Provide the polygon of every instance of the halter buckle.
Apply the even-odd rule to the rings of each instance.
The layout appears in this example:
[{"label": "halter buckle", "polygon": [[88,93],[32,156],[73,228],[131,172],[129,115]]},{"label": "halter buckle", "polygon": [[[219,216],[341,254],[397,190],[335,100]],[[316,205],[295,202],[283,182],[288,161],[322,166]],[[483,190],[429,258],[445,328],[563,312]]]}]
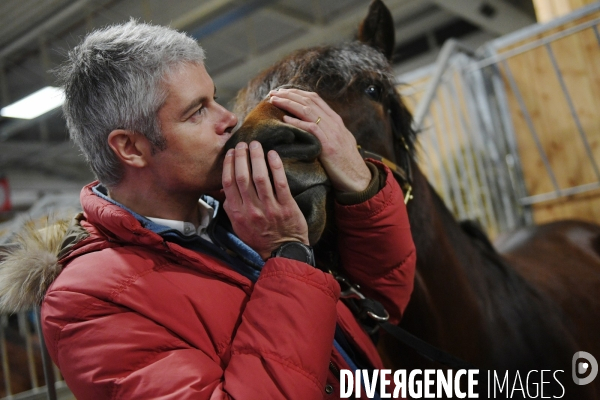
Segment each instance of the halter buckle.
[{"label": "halter buckle", "polygon": [[[344,277],[340,275],[336,275],[335,278],[339,283],[342,290],[340,294],[340,299],[355,300],[346,303],[359,320],[363,321],[365,328],[371,334],[377,330],[378,325],[373,323],[374,320],[377,323],[387,321],[389,318],[389,313],[385,309],[381,303],[375,300],[367,298],[358,290],[358,285],[353,285]],[[373,321],[367,323],[366,316],[373,320]]]}]

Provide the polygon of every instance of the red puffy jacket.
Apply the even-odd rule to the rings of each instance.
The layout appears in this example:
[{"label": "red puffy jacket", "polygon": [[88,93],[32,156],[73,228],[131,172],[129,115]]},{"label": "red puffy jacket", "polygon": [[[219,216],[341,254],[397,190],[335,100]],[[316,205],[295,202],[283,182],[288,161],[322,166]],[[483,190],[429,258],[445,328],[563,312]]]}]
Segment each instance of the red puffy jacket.
[{"label": "red puffy jacket", "polygon": [[[336,321],[349,340],[375,368],[382,368],[382,363],[371,340],[339,298],[340,287],[332,276],[301,262],[282,258],[268,259],[256,284],[231,269],[220,260],[179,246],[146,229],[127,211],[92,194],[93,183],[83,188],[81,198],[85,219],[80,223],[91,235],[78,243],[61,261],[65,268],[48,290],[42,308],[43,332],[52,358],[59,367],[68,385],[78,399],[314,399],[339,397],[339,370],[348,366],[332,346]],[[412,291],[416,256],[400,188],[387,170],[387,183],[376,196],[364,203],[351,206],[336,205],[336,218],[340,233],[341,260],[352,280],[383,303],[394,319],[398,322]]]}]

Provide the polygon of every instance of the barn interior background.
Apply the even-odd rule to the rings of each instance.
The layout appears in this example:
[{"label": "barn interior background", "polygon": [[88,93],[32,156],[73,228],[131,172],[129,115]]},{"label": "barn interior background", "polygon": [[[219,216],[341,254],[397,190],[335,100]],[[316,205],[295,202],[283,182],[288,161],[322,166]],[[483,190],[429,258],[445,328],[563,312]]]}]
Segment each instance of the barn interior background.
[{"label": "barn interior background", "polygon": [[[577,218],[600,222],[600,13],[600,2],[588,0],[385,0],[393,15],[396,29],[395,71],[401,91],[415,115],[417,126],[421,129],[420,160],[423,170],[458,218],[477,219],[493,237],[519,226],[562,218]],[[369,0],[171,0],[8,0],[0,3],[0,186],[0,245],[7,245],[24,221],[50,213],[70,215],[77,210],[79,189],[94,178],[78,152],[70,142],[59,107],[29,119],[9,117],[9,105],[41,89],[56,86],[50,70],[63,61],[65,53],[92,29],[134,18],[183,30],[197,38],[207,51],[207,67],[215,82],[221,100],[228,105],[237,91],[260,70],[297,48],[351,39],[366,10]],[[40,358],[34,312],[15,316],[0,316],[0,348],[2,356],[0,398],[46,398],[44,374],[39,370]],[[69,391],[60,381],[60,371],[54,370],[59,398],[69,398]]]}]

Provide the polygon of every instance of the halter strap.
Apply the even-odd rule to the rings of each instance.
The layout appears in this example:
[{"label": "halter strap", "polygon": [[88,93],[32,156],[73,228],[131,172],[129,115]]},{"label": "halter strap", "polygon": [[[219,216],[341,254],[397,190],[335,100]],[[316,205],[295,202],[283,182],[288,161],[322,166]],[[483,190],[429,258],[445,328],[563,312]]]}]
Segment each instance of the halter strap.
[{"label": "halter strap", "polygon": [[402,188],[404,192],[404,203],[406,204],[413,198],[412,191],[412,171],[409,160],[407,160],[405,169],[384,157],[376,153],[364,149],[358,144],[358,150],[363,159],[367,159],[368,158],[373,159],[382,163],[388,167],[396,177],[400,179]]}]

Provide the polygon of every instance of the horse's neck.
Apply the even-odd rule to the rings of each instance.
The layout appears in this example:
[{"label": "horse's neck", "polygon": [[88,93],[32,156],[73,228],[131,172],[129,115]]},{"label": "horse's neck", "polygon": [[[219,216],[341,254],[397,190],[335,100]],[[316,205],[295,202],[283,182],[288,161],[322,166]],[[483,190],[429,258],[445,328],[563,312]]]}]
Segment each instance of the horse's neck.
[{"label": "horse's neck", "polygon": [[[415,281],[415,291],[406,318],[411,319],[414,313],[415,326],[426,339],[435,342],[445,348],[450,348],[457,343],[469,343],[475,353],[485,346],[486,337],[480,334],[486,331],[485,327],[486,323],[481,312],[478,287],[471,282],[480,279],[472,274],[473,268],[478,268],[486,262],[485,258],[469,240],[443,203],[422,175],[416,174],[414,184],[414,199],[408,204],[409,216],[417,253],[417,275]],[[477,329],[463,329],[469,326]],[[458,329],[447,329],[454,326]]]},{"label": "horse's neck", "polygon": [[[545,299],[527,284],[501,256],[497,254],[485,239],[468,236],[423,176],[418,173],[414,187],[414,198],[409,206],[409,215],[417,252],[417,277],[415,281],[415,291],[403,323],[420,332],[415,333],[445,349],[476,363],[492,360],[501,364],[517,352],[532,354],[531,359],[539,357],[538,349],[532,349],[532,343],[538,339],[546,327],[551,328],[557,321],[538,321],[535,332],[528,330],[532,320],[548,314],[549,306]],[[498,334],[512,344],[508,350],[498,345]]]}]

